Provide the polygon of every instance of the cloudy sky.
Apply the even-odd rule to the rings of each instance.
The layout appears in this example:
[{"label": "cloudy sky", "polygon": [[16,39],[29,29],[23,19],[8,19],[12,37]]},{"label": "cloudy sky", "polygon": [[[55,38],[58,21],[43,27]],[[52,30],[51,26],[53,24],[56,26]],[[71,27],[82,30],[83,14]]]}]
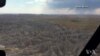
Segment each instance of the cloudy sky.
[{"label": "cloudy sky", "polygon": [[100,16],[100,0],[7,0],[6,6],[2,8],[0,8],[0,14],[10,13],[10,14],[14,13],[12,14],[17,13],[21,13],[36,14],[99,14]]}]

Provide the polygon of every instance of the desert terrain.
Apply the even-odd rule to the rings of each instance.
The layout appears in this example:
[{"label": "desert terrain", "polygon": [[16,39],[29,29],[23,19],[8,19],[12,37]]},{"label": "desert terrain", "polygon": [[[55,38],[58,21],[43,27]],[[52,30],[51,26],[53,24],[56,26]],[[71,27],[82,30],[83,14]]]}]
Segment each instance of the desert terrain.
[{"label": "desert terrain", "polygon": [[[5,47],[5,49],[7,56],[78,56],[79,54],[85,46],[88,41],[92,36],[97,28],[100,24],[100,16],[96,15],[42,15],[24,14],[1,14],[0,17],[0,45],[6,46]],[[98,46],[97,50],[96,48],[97,56],[100,56],[100,46]]]}]

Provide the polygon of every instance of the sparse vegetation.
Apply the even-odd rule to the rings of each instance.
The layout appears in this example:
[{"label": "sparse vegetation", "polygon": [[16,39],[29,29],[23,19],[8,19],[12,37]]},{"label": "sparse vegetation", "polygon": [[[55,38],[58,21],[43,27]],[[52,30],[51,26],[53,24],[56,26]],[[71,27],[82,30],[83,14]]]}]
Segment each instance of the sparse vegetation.
[{"label": "sparse vegetation", "polygon": [[[97,27],[100,23],[100,21],[99,16],[92,17],[88,16],[81,17],[77,16],[59,16],[41,15],[43,16],[39,15],[0,15],[0,44],[5,46],[6,48],[7,56],[78,56],[78,55],[84,47],[87,42],[93,34]],[[100,50],[100,47],[98,47],[99,48]],[[100,53],[99,51],[98,53]],[[98,49],[97,50],[98,52]]]}]

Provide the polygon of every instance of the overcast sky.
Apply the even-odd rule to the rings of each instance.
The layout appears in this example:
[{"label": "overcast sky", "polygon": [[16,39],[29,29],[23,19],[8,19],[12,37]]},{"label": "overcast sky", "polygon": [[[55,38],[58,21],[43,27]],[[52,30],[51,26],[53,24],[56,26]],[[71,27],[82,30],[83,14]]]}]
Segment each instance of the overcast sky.
[{"label": "overcast sky", "polygon": [[100,14],[100,0],[7,0],[6,6],[2,8],[0,8],[0,14],[5,13],[22,13],[37,14]]}]

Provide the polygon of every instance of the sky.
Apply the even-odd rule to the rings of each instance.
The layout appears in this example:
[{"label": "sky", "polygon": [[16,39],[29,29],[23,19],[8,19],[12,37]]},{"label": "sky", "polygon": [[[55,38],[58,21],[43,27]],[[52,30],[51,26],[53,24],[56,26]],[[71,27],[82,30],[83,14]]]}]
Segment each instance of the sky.
[{"label": "sky", "polygon": [[22,14],[20,13],[25,14],[23,13],[28,14],[96,14],[100,15],[100,0],[7,0],[6,4],[7,5],[2,8],[0,8],[0,14],[8,14],[6,13],[11,14]]}]

